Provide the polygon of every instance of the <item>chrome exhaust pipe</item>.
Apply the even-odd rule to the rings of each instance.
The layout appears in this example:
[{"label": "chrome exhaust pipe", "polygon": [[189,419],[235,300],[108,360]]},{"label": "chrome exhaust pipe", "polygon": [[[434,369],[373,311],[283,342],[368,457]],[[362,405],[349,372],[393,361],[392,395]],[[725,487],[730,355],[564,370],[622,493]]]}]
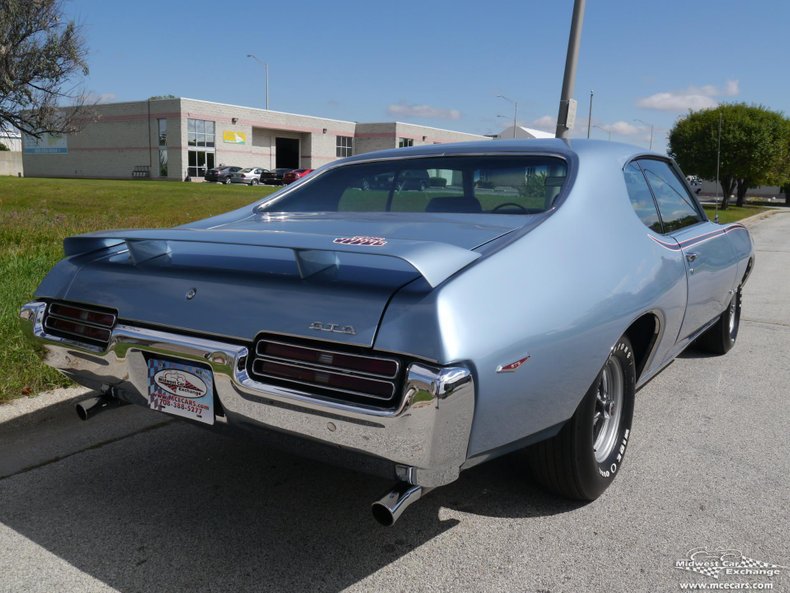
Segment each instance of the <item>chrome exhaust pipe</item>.
[{"label": "chrome exhaust pipe", "polygon": [[386,494],[372,505],[372,512],[375,519],[383,526],[392,526],[409,506],[420,499],[432,489],[414,485],[404,482],[399,482]]},{"label": "chrome exhaust pipe", "polygon": [[96,397],[88,398],[77,403],[75,407],[77,414],[81,420],[86,421],[102,411],[112,408],[119,407],[125,403],[112,395],[109,391]]}]

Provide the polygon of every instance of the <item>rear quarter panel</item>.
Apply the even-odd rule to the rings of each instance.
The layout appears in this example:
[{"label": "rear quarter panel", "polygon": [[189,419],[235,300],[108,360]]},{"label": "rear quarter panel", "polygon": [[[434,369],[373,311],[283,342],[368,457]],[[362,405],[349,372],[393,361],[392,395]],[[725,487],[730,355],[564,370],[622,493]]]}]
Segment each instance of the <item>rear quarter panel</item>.
[{"label": "rear quarter panel", "polygon": [[[686,278],[682,256],[657,245],[631,208],[621,170],[610,158],[589,154],[580,159],[576,183],[562,206],[543,223],[523,237],[462,272],[428,295],[407,289],[397,294],[386,311],[376,342],[376,348],[417,355],[445,364],[461,362],[472,366],[477,387],[475,415],[468,453],[469,458],[503,446],[569,419],[596,376],[614,344],[632,322],[646,312],[653,312],[660,320],[658,351],[670,351],[682,320],[686,298]],[[498,373],[496,368],[527,356],[529,360],[514,373]]]},{"label": "rear quarter panel", "polygon": [[736,287],[740,285],[745,279],[750,260],[754,262],[754,255],[753,244],[750,233],[744,225],[739,223],[733,223],[726,226],[726,235],[731,244],[738,262],[737,266],[738,270],[736,276]]}]

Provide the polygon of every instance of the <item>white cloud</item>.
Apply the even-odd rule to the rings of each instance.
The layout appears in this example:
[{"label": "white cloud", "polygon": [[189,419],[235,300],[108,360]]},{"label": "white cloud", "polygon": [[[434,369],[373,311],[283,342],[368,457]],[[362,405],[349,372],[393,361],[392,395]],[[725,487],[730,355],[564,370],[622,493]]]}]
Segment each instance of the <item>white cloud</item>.
[{"label": "white cloud", "polygon": [[398,103],[389,105],[387,109],[388,114],[395,117],[418,118],[440,119],[457,120],[461,119],[461,112],[456,109],[439,108],[423,104],[410,104],[403,101]]},{"label": "white cloud", "polygon": [[727,96],[736,96],[740,93],[739,84],[739,80],[730,80],[726,82],[723,94]]},{"label": "white cloud", "polygon": [[740,90],[738,80],[727,80],[723,88],[719,88],[713,85],[693,86],[681,91],[663,92],[639,99],[636,103],[638,107],[657,110],[681,112],[689,110],[697,110],[717,107],[719,103],[715,98],[725,96],[730,97],[739,95]]},{"label": "white cloud", "polygon": [[708,96],[696,94],[674,93],[666,92],[664,93],[658,93],[641,99],[637,101],[637,106],[644,108],[665,111],[673,111],[680,112],[690,110],[697,110],[716,107],[718,103],[717,101]]},{"label": "white cloud", "polygon": [[556,118],[549,115],[545,115],[541,117],[531,121],[526,126],[529,127],[545,131],[552,132],[556,132]]},{"label": "white cloud", "polygon": [[606,130],[619,135],[630,136],[638,134],[640,132],[640,128],[627,122],[623,121],[617,121],[613,123],[608,125],[602,126]]},{"label": "white cloud", "polygon": [[109,103],[113,102],[117,100],[117,94],[109,92],[100,94],[92,93],[88,93],[85,98],[88,103],[92,103],[99,104]]}]

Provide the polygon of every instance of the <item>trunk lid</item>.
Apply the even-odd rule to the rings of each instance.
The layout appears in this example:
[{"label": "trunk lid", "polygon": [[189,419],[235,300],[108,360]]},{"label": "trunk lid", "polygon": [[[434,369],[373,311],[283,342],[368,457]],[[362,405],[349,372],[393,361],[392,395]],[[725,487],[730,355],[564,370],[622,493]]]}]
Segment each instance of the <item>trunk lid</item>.
[{"label": "trunk lid", "polygon": [[58,277],[57,267],[39,288],[38,296],[117,309],[120,323],[151,325],[248,341],[262,332],[288,335],[372,347],[378,325],[389,300],[398,289],[422,276],[426,292],[480,256],[472,250],[525,224],[524,217],[492,217],[491,224],[474,223],[469,215],[423,214],[323,213],[319,214],[260,214],[210,229],[186,228],[159,230],[114,231],[69,238],[64,242],[70,265],[74,278]]}]

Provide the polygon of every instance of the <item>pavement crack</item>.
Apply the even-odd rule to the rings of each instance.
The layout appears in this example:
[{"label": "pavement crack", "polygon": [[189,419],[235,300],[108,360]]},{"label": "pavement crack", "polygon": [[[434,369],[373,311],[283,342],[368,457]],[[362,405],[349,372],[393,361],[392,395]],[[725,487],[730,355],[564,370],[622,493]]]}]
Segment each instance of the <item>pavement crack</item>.
[{"label": "pavement crack", "polygon": [[790,328],[790,323],[765,320],[749,318],[743,318],[742,316],[741,320],[742,322],[751,323],[757,324],[765,326],[770,326],[784,328]]},{"label": "pavement crack", "polygon": [[58,456],[53,458],[24,468],[10,474],[4,476],[0,476],[0,482],[14,477],[64,460],[87,451],[95,450],[125,439],[134,436],[158,429],[172,423],[174,420],[165,420],[165,421],[149,426],[135,432],[96,443],[74,452],[62,456]]}]

